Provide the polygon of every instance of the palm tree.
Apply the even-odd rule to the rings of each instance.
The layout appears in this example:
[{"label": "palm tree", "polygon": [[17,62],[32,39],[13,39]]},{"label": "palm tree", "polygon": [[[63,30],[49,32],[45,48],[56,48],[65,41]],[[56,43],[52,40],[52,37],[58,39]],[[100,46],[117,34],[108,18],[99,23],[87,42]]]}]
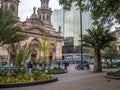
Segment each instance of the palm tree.
[{"label": "palm tree", "polygon": [[16,55],[17,65],[18,67],[17,68],[20,73],[21,67],[23,65],[24,65],[30,53],[30,45],[25,44],[25,45],[22,46],[18,51]]},{"label": "palm tree", "polygon": [[14,24],[18,23],[17,22],[16,18],[14,17],[10,11],[6,10],[4,10],[0,9],[0,36],[1,34],[0,39],[0,46],[4,45],[5,44],[11,44],[16,43],[27,38],[28,37],[20,32],[22,31],[21,28]]},{"label": "palm tree", "polygon": [[26,35],[21,33],[22,29],[21,31],[21,28],[16,25],[17,21],[16,19],[10,11],[6,10],[4,10],[0,9],[0,35],[1,33],[0,38],[0,46],[5,45],[3,44],[8,44],[12,46],[12,51],[14,51],[14,56],[13,54],[15,60],[16,55],[16,52],[15,43],[19,42],[28,38],[27,37]]},{"label": "palm tree", "polygon": [[94,48],[94,71],[97,72],[102,72],[102,68],[101,53],[101,49],[105,49],[104,48],[109,46],[111,44],[109,43],[116,40],[116,37],[112,34],[114,33],[109,30],[105,30],[101,27],[100,26],[96,28],[92,27],[93,28],[89,29],[86,30],[88,34],[83,36],[83,41],[84,45]]},{"label": "palm tree", "polygon": [[11,26],[17,22],[16,18],[14,17],[12,13],[8,10],[2,10],[0,7],[0,32],[5,30],[5,29],[9,27],[7,26]]},{"label": "palm tree", "polygon": [[[46,64],[46,59],[48,52],[49,54],[50,49],[50,45],[49,41],[45,35],[45,33],[40,40],[39,44],[39,48],[40,54],[42,51],[43,55],[43,59]],[[41,57],[40,55],[39,59]]]}]

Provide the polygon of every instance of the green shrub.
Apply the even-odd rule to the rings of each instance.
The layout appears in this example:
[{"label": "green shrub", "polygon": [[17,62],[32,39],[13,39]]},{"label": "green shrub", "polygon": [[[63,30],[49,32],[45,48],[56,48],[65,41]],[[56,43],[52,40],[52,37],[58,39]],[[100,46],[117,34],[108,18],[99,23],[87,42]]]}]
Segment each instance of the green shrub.
[{"label": "green shrub", "polygon": [[65,70],[61,68],[55,67],[54,68],[50,68],[46,69],[48,70],[48,73],[58,73],[65,72]]},{"label": "green shrub", "polygon": [[7,75],[7,71],[5,70],[0,70],[0,77],[5,76]]},{"label": "green shrub", "polygon": [[120,70],[113,72],[108,72],[107,75],[112,76],[120,77]]}]

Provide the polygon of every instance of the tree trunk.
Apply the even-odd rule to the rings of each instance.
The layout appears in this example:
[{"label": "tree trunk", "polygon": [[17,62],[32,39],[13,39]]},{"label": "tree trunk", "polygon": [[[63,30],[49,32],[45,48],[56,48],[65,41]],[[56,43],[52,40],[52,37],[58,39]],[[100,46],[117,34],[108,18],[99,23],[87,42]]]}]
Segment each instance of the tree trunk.
[{"label": "tree trunk", "polygon": [[107,59],[105,59],[106,67],[108,67]]},{"label": "tree trunk", "polygon": [[94,53],[94,72],[102,72],[102,65],[101,56],[100,49],[99,48],[95,48]]}]

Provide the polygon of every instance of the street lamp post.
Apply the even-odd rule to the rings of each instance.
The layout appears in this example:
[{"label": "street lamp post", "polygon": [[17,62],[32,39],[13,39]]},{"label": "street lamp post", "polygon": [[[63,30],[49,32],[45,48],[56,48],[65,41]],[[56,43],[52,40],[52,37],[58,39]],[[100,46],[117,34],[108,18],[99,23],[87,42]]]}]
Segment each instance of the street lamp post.
[{"label": "street lamp post", "polygon": [[81,61],[82,69],[84,65],[83,64],[83,49],[82,36],[82,11],[80,9],[80,35],[81,41],[80,39],[81,47]]},{"label": "street lamp post", "polygon": [[[59,47],[59,61],[61,59],[60,54],[60,44]],[[61,33],[61,26],[59,24],[59,33]],[[59,38],[59,45],[61,41],[60,38],[59,36]]]}]

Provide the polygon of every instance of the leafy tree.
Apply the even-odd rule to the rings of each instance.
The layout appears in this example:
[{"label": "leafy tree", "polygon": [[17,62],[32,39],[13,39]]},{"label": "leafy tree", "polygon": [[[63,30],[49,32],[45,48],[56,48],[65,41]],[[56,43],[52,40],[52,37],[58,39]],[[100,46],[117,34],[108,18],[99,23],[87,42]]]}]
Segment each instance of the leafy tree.
[{"label": "leafy tree", "polygon": [[76,2],[76,7],[77,5],[79,9],[83,11],[91,11],[91,16],[94,20],[94,24],[101,24],[103,25],[107,23],[108,26],[109,24],[109,26],[113,25],[113,20],[120,22],[120,0],[59,0],[59,4],[62,5],[63,5],[64,8],[68,10],[69,9],[71,8],[71,4],[74,2]]},{"label": "leafy tree", "polygon": [[21,28],[16,25],[17,21],[15,17],[14,17],[10,11],[6,10],[4,10],[0,9],[0,46],[1,46],[5,44],[13,44],[18,42],[27,38],[27,36],[21,33]]},{"label": "leafy tree", "polygon": [[[106,60],[106,64],[107,64],[107,60],[110,60],[112,62],[112,59],[118,59],[119,58],[119,54],[116,48],[116,45],[112,44],[111,45],[103,50],[102,57]],[[112,67],[112,63],[111,64]]]},{"label": "leafy tree", "polygon": [[112,34],[114,33],[109,31],[111,30],[104,30],[103,28],[99,27],[95,28],[93,28],[85,30],[88,32],[86,33],[88,34],[84,35],[83,40],[85,46],[88,46],[94,48],[94,71],[97,72],[101,72],[102,71],[102,67],[101,64],[102,66],[101,55],[101,49],[105,49],[104,48],[109,46],[111,41],[115,41],[116,39],[116,37]]}]

